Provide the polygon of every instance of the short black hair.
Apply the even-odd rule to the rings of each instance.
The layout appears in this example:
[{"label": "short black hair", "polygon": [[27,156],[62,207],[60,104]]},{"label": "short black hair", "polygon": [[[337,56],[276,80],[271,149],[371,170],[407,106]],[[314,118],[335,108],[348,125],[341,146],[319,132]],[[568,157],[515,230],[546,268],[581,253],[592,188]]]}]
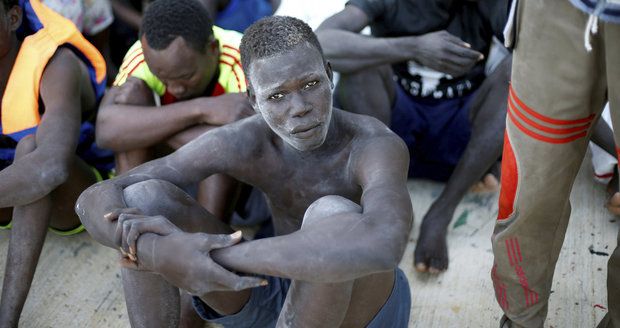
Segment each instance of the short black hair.
[{"label": "short black hair", "polygon": [[143,16],[140,37],[144,35],[149,46],[156,50],[162,50],[167,48],[176,37],[181,37],[187,42],[190,47],[199,52],[204,53],[206,46],[213,36],[213,23],[205,6],[201,4],[198,0],[155,0],[147,8]]},{"label": "short black hair", "polygon": [[321,46],[316,36],[310,27],[306,23],[299,19],[287,16],[270,16],[259,20],[245,30],[240,46],[241,58],[242,66],[246,76],[249,76],[249,68],[252,61],[256,59],[271,57],[290,50],[301,44],[308,43],[319,51],[323,60],[325,60]]}]

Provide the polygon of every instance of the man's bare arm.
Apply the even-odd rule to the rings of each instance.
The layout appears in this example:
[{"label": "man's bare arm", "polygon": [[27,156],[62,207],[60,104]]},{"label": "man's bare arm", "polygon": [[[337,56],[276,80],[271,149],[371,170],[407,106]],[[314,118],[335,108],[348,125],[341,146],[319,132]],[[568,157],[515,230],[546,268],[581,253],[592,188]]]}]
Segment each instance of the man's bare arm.
[{"label": "man's bare arm", "polygon": [[391,64],[411,60],[415,60],[424,65],[439,71],[458,76],[470,69],[473,64],[481,59],[482,54],[469,48],[468,44],[445,31],[439,31],[418,36],[409,36],[384,38],[372,37],[359,34],[362,29],[370,23],[370,18],[359,8],[354,5],[347,5],[344,10],[330,17],[319,26],[316,33],[324,51],[326,57],[332,64],[335,71],[346,73],[350,73],[380,65]]},{"label": "man's bare arm", "polygon": [[[169,155],[143,164],[115,178],[98,183],[90,187],[80,195],[76,203],[76,211],[89,232],[97,241],[107,246],[115,248],[119,246],[114,237],[116,225],[109,224],[127,208],[123,196],[123,192],[126,187],[136,183],[152,179],[164,180],[179,186],[185,186],[202,180],[215,173],[223,172],[223,162],[230,160],[234,163],[239,161],[232,160],[236,153],[240,153],[240,148],[230,144],[232,140],[236,140],[239,134],[230,125],[204,134]],[[242,144],[249,144],[252,140],[246,140]]]},{"label": "man's bare arm", "polygon": [[212,125],[204,124],[199,124],[201,125],[196,125],[178,133],[169,138],[166,142],[167,145],[173,149],[178,149],[188,143],[197,138],[201,135],[217,127]]},{"label": "man's bare arm", "polygon": [[352,164],[352,170],[357,176],[363,191],[361,202],[363,212],[342,214],[326,219],[329,223],[312,226],[288,235],[247,242],[227,248],[215,250],[211,253],[215,261],[227,268],[241,272],[265,274],[312,282],[339,282],[353,279],[373,273],[394,269],[398,264],[404,252],[413,218],[410,198],[406,185],[409,156],[406,148],[396,136],[375,138],[372,145],[367,145]]},{"label": "man's bare arm", "polygon": [[155,106],[153,91],[141,80],[134,78],[130,78],[122,86],[111,88],[102,101],[97,118],[97,141],[100,146],[119,152],[150,147],[181,131],[186,128],[196,124],[200,121],[201,114],[196,107],[192,107],[190,102],[181,102],[166,106],[166,110]]},{"label": "man's bare arm", "polygon": [[61,49],[54,56],[48,64],[43,74],[40,89],[40,96],[45,106],[45,112],[35,135],[36,150],[15,161],[9,166],[0,172],[0,208],[25,205],[44,197],[66,181],[69,175],[70,167],[73,163],[78,140],[81,118],[81,88],[90,87],[90,83],[81,80],[80,67],[77,59],[70,51]]},{"label": "man's bare arm", "polygon": [[126,83],[119,87],[115,87],[110,90],[102,102],[97,120],[97,141],[100,146],[119,152],[151,147],[166,140],[171,137],[194,125],[203,124],[216,126],[223,125],[247,116],[253,113],[244,94],[230,94],[214,97],[202,97],[157,107],[155,105],[152,90],[142,81],[136,78],[129,78]]}]

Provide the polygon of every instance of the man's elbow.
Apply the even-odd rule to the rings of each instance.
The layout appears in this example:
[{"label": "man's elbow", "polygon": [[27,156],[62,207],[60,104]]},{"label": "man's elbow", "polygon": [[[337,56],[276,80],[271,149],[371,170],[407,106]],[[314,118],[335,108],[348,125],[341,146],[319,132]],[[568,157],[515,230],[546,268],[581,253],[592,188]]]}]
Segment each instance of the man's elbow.
[{"label": "man's elbow", "polygon": [[78,216],[83,223],[87,217],[85,209],[90,207],[91,204],[96,201],[97,193],[98,195],[98,190],[102,184],[107,183],[107,181],[101,181],[89,187],[81,193],[76,201],[75,206],[75,211]]},{"label": "man's elbow", "polygon": [[122,146],[118,141],[119,131],[115,131],[114,124],[107,115],[100,113],[97,119],[96,126],[96,131],[95,135],[96,139],[96,144],[103,149],[107,149],[118,152],[123,150],[118,148]]},{"label": "man's elbow", "polygon": [[405,251],[408,239],[408,233],[406,237],[399,233],[399,235],[385,238],[380,246],[375,248],[377,252],[376,259],[377,271],[388,271],[396,269],[400,263]]},{"label": "man's elbow", "polygon": [[60,161],[53,163],[47,162],[47,164],[39,170],[38,176],[40,185],[47,193],[51,192],[68,181],[70,176],[70,165],[64,161]]}]

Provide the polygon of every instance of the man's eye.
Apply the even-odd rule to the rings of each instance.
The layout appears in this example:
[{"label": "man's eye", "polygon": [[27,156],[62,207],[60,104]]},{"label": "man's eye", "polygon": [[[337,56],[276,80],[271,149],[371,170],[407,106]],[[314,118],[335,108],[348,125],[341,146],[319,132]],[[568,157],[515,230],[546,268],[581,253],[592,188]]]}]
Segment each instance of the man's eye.
[{"label": "man's eye", "polygon": [[282,98],[285,96],[281,93],[277,93],[275,94],[274,94],[268,97],[268,99],[273,100],[277,100]]},{"label": "man's eye", "polygon": [[308,82],[304,87],[304,89],[307,89],[317,84],[319,82],[317,81],[310,81],[312,82]]}]

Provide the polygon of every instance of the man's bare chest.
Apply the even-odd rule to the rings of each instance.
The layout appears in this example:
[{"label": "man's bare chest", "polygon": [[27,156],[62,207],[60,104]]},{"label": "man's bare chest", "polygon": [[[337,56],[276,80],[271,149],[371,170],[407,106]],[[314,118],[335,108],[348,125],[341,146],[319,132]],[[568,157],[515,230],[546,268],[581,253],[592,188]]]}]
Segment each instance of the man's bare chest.
[{"label": "man's bare chest", "polygon": [[316,163],[313,165],[301,165],[282,170],[278,172],[273,172],[263,189],[269,199],[271,206],[287,216],[292,217],[302,218],[305,211],[312,202],[324,196],[331,195],[338,195],[350,199],[355,202],[359,202],[361,195],[361,187],[357,184],[350,171],[347,161],[342,162],[338,161],[337,163]]}]

